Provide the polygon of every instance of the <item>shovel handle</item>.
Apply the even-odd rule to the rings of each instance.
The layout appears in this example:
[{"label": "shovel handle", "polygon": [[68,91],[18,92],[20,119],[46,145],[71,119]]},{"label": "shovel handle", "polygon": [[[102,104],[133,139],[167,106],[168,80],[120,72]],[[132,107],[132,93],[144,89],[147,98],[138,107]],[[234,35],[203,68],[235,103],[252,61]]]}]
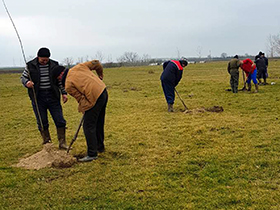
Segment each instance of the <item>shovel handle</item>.
[{"label": "shovel handle", "polygon": [[75,134],[68,148],[67,153],[69,153],[69,152],[71,148],[71,147],[76,140],[80,129],[83,123],[84,119],[84,115],[83,115],[80,121],[79,125]]},{"label": "shovel handle", "polygon": [[174,89],[175,91],[178,96],[178,97],[181,101],[186,111],[187,110],[188,110],[187,106],[186,105],[180,96],[177,90],[176,89],[175,87]]}]

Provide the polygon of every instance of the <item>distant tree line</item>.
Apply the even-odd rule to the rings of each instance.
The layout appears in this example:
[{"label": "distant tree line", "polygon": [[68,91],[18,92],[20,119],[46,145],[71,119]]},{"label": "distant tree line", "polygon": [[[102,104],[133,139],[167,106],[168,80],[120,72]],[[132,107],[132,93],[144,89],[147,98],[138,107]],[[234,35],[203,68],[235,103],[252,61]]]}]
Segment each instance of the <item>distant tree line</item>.
[{"label": "distant tree line", "polygon": [[[71,57],[67,57],[63,59],[62,63],[69,68],[79,63],[82,63],[90,60],[97,59],[102,63],[104,67],[110,67],[133,66],[137,66],[153,64],[160,64],[167,60],[172,59],[179,59],[180,52],[178,48],[177,49],[178,58],[153,58],[148,54],[144,54],[140,57],[137,52],[124,52],[120,57],[116,58],[117,62],[113,62],[112,54],[106,57],[101,51],[97,51],[94,57],[84,56],[86,57],[79,57],[76,62]],[[271,58],[280,57],[280,34],[273,35],[269,34],[267,41],[267,51],[266,56]],[[234,55],[229,56],[226,52],[222,52],[220,57],[212,57],[210,50],[208,57],[202,57],[202,48],[200,45],[197,49],[197,57],[187,58],[191,61],[196,62],[201,62],[201,61],[205,62],[223,60],[227,60],[233,57]],[[239,55],[240,58],[254,58],[256,55],[250,55],[246,52],[245,55]]]}]

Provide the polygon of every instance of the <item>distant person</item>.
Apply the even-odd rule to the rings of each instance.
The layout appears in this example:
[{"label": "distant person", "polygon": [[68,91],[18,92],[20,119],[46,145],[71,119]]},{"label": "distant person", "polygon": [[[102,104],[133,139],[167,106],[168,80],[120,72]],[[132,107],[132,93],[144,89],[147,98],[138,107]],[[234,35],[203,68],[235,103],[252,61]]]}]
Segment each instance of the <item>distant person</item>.
[{"label": "distant person", "polygon": [[256,76],[257,78],[257,71],[256,66],[252,60],[248,58],[249,59],[246,59],[240,62],[242,62],[241,68],[246,74],[247,78],[246,82],[248,85],[248,91],[251,91],[251,80],[253,80],[253,82],[255,85],[255,91],[257,94],[258,90],[258,82]]},{"label": "distant person", "polygon": [[[28,89],[28,93],[32,103],[33,110],[35,114],[37,121],[38,128],[40,132],[43,139],[43,144],[50,143],[51,139],[49,131],[48,114],[48,109],[54,121],[57,130],[57,134],[59,143],[59,148],[67,150],[68,148],[66,144],[65,134],[66,122],[63,115],[60,99],[60,95],[62,95],[63,102],[66,103],[68,99],[67,94],[61,83],[57,79],[53,77],[54,68],[58,66],[58,62],[55,61],[49,58],[51,54],[49,48],[40,48],[37,53],[37,57],[30,61],[26,64],[26,68],[23,72],[21,76],[21,81],[24,86]],[[40,113],[36,112],[38,107],[39,112]],[[44,125],[42,129],[41,123]]]},{"label": "distant person", "polygon": [[175,98],[175,88],[181,80],[183,72],[183,68],[187,66],[189,64],[188,63],[187,59],[183,58],[180,60],[173,60],[167,61],[163,63],[163,71],[160,78],[163,90],[168,106],[168,112],[172,112],[174,111],[173,106]]},{"label": "distant person", "polygon": [[[255,61],[257,69],[257,78],[259,83],[257,84],[261,85],[266,84],[266,59],[265,61],[264,56],[262,52],[260,55],[260,56],[257,57]],[[263,78],[264,79],[264,83],[262,83],[261,79]]]},{"label": "distant person", "polygon": [[[265,69],[265,74],[267,80],[268,77],[268,59],[269,58],[265,57],[265,53],[262,53],[262,55],[265,61],[266,68]],[[264,85],[266,85],[267,84],[265,80]]]},{"label": "distant person", "polygon": [[[108,99],[108,96],[105,84],[102,80],[103,78],[103,68],[98,60],[93,60],[87,62],[78,64],[69,70],[64,68],[65,67],[60,66],[55,69],[55,75],[62,83],[65,87],[67,92],[76,99],[79,104],[78,111],[84,113],[84,118],[83,129],[87,144],[87,156],[77,160],[80,162],[88,162],[97,159],[98,153],[105,152],[104,141],[104,132],[105,112]],[[96,76],[91,70],[95,70],[98,76]]]},{"label": "distant person", "polygon": [[231,89],[233,93],[238,93],[239,74],[239,68],[241,65],[241,61],[239,59],[238,55],[235,55],[233,59],[232,58],[228,64],[228,72],[231,76],[230,81]]},{"label": "distant person", "polygon": [[255,57],[255,61],[254,61],[256,64],[256,60],[260,58],[263,53],[260,51]]}]

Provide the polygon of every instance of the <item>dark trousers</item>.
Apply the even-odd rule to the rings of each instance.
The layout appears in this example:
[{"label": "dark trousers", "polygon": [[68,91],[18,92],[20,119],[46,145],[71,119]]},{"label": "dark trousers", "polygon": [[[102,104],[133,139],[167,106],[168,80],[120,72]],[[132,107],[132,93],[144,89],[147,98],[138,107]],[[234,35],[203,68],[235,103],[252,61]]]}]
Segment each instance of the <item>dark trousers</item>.
[{"label": "dark trousers", "polygon": [[233,93],[237,93],[238,91],[239,76],[239,72],[237,71],[235,71],[231,70],[230,72],[231,76],[230,81],[231,88]]},{"label": "dark trousers", "polygon": [[266,79],[266,69],[264,68],[260,68],[258,69],[257,70],[257,78],[259,79],[264,78],[262,79]]},{"label": "dark trousers", "polygon": [[168,104],[174,104],[175,96],[174,88],[175,90],[175,88],[174,84],[170,83],[171,82],[161,80],[161,82],[163,90],[166,100]]},{"label": "dark trousers", "polygon": [[93,156],[97,156],[97,151],[99,150],[103,150],[104,148],[104,131],[105,113],[108,97],[107,90],[105,89],[96,102],[96,103],[92,108],[85,112],[84,117],[84,121],[83,126],[84,134],[86,138],[87,146],[87,155],[93,157]]},{"label": "dark trousers", "polygon": [[[55,96],[51,90],[39,90],[37,101],[38,107],[44,130],[48,129],[49,125],[48,120],[48,113],[47,111],[48,109],[52,117],[57,128],[65,127],[66,126],[66,122],[63,116],[62,108],[59,99],[55,97]],[[41,130],[41,125],[39,117],[36,106],[34,100],[32,100],[32,105],[37,121],[38,129]]]}]

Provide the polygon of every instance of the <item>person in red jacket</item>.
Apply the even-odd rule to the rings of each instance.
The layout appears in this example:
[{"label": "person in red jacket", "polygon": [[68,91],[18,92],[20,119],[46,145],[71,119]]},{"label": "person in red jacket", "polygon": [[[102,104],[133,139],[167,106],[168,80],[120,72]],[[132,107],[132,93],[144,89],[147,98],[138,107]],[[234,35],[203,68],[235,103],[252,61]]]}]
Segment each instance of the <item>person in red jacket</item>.
[{"label": "person in red jacket", "polygon": [[243,60],[242,63],[241,68],[246,74],[247,78],[246,82],[248,85],[248,91],[251,91],[251,80],[253,80],[253,82],[255,85],[255,91],[257,94],[258,90],[258,82],[256,76],[257,78],[257,71],[256,66],[252,60],[248,58],[248,59]]}]

